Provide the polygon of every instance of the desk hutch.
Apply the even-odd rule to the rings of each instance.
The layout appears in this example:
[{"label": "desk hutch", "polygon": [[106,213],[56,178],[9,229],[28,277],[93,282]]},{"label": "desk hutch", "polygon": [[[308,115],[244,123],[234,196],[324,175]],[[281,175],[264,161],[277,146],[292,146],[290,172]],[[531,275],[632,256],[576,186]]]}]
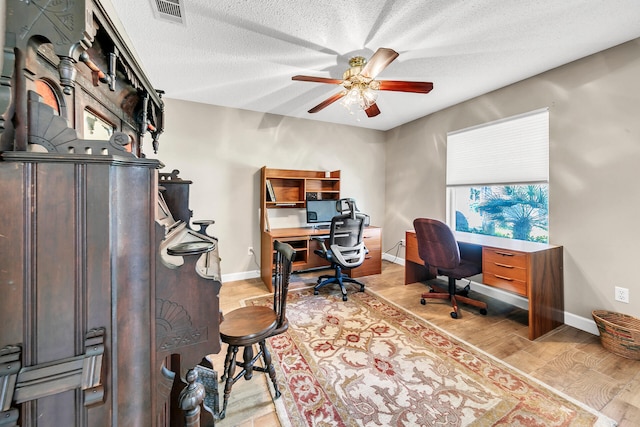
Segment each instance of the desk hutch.
[{"label": "desk hutch", "polygon": [[[325,260],[315,254],[314,250],[320,248],[320,244],[314,237],[328,236],[330,230],[307,227],[284,228],[272,229],[269,224],[268,209],[302,209],[306,207],[306,201],[310,199],[327,200],[340,200],[340,171],[320,171],[273,169],[265,167],[261,168],[261,207],[260,211],[261,233],[261,278],[271,292],[273,264],[273,240],[279,240],[288,243],[296,249],[296,257],[294,261],[294,271],[300,271],[330,265]],[[346,271],[352,278],[381,273],[381,227],[366,227],[364,234],[365,244],[369,251],[364,263],[360,267]]]}]

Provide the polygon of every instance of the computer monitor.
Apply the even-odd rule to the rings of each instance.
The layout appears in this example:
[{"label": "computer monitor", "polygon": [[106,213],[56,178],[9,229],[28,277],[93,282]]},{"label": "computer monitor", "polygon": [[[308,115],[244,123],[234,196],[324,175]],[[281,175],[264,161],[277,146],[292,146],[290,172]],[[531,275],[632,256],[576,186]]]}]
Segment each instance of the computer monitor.
[{"label": "computer monitor", "polygon": [[336,208],[336,200],[307,200],[306,211],[307,223],[314,225],[330,223],[333,217],[341,213]]}]

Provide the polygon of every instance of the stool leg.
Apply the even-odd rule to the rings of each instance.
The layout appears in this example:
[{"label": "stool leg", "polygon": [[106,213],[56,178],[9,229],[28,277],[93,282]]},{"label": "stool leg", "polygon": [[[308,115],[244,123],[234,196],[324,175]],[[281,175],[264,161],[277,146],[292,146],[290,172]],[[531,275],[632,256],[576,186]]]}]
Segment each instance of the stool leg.
[{"label": "stool leg", "polygon": [[224,394],[223,408],[220,414],[221,419],[225,418],[227,405],[231,390],[234,383],[234,379],[233,376],[235,371],[236,365],[236,357],[238,350],[238,346],[230,346],[227,355],[227,361],[230,357],[229,363],[225,362],[225,374],[226,378]]},{"label": "stool leg", "polygon": [[252,345],[248,345],[244,347],[243,356],[243,367],[245,371],[244,377],[246,381],[252,379],[253,369],[253,358],[254,354]]},{"label": "stool leg", "polygon": [[263,339],[259,344],[261,350],[263,354],[264,363],[272,382],[274,387],[275,394],[275,398],[279,398],[281,394],[278,388],[275,370],[272,363],[271,356],[267,348]]},{"label": "stool leg", "polygon": [[227,377],[227,368],[230,364],[233,353],[233,346],[228,346],[226,355],[224,363],[224,371],[223,375],[220,380],[221,382],[225,382]]}]

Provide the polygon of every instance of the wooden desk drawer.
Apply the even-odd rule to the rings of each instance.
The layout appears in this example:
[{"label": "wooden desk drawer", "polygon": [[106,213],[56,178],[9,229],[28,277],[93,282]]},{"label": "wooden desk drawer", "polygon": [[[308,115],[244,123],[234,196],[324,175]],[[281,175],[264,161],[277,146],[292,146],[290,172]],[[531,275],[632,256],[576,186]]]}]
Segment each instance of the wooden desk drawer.
[{"label": "wooden desk drawer", "polygon": [[483,273],[489,273],[499,277],[505,277],[509,279],[518,280],[523,282],[527,282],[527,269],[513,266],[498,262],[490,262],[483,261]]},{"label": "wooden desk drawer", "polygon": [[363,241],[365,245],[369,251],[377,250],[381,250],[381,234],[379,228],[370,229],[372,228],[365,228],[363,235]]},{"label": "wooden desk drawer", "polygon": [[487,285],[515,293],[522,296],[527,297],[527,283],[523,281],[511,278],[504,276],[496,275],[495,273],[483,271],[483,283]]},{"label": "wooden desk drawer", "polygon": [[483,267],[483,282],[487,285],[495,287],[515,293],[519,295],[527,297],[528,263],[527,254],[508,250],[485,247],[483,250]]},{"label": "wooden desk drawer", "polygon": [[354,278],[378,274],[382,273],[381,272],[381,251],[377,250],[371,251],[366,255],[365,260],[362,265],[352,270],[348,271],[349,275]]},{"label": "wooden desk drawer", "polygon": [[527,268],[528,262],[526,253],[496,248],[484,247],[483,250],[483,264],[499,264],[511,267]]},{"label": "wooden desk drawer", "polygon": [[354,278],[365,276],[379,274],[381,273],[381,258],[382,254],[381,235],[381,229],[376,227],[365,228],[363,235],[363,241],[368,251],[365,260],[361,266],[351,270],[347,273]]}]

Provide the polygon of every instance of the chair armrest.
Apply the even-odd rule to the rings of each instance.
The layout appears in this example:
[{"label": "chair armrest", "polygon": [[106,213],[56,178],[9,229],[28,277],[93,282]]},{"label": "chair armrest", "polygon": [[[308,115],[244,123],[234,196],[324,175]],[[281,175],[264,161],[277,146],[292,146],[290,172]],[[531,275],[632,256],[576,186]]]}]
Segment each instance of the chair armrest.
[{"label": "chair armrest", "polygon": [[322,237],[312,237],[312,240],[315,240],[319,242],[322,248],[322,250],[325,254],[327,251],[327,249],[325,243],[326,238]]},{"label": "chair armrest", "polygon": [[360,266],[364,262],[365,256],[367,252],[364,243],[359,243],[358,245],[351,247],[340,246],[335,244],[331,246],[331,252],[335,260],[341,265],[346,268],[352,268]]}]

